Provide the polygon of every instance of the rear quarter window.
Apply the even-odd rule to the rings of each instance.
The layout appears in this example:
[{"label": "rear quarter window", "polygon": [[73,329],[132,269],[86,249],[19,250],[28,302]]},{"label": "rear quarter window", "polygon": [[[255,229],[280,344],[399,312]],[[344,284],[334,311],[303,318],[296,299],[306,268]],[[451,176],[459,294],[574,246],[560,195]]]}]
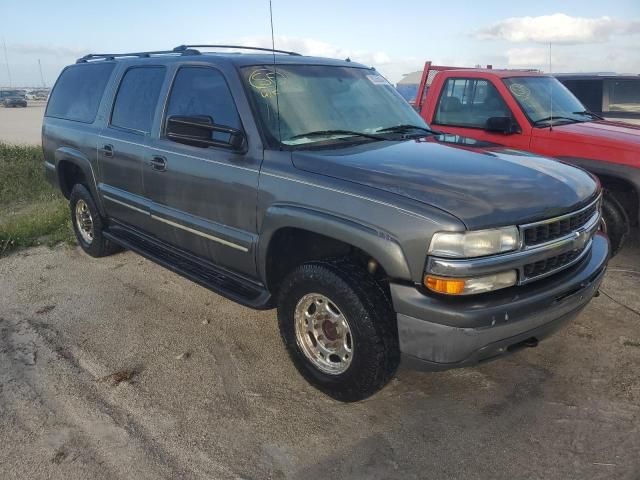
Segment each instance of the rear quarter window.
[{"label": "rear quarter window", "polygon": [[95,119],[101,99],[115,65],[114,63],[98,63],[94,64],[80,64],[66,68],[61,74],[51,94],[46,111],[45,116],[58,118],[87,123],[92,123]]}]

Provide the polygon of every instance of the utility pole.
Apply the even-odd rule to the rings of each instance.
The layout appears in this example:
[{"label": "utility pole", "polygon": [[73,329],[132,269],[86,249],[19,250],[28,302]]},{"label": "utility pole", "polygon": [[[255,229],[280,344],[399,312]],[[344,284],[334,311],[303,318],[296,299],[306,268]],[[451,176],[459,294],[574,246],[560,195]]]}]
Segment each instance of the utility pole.
[{"label": "utility pole", "polygon": [[38,59],[38,63],[40,75],[41,81],[41,86],[44,88],[46,88],[46,84],[44,78],[42,70],[41,63],[40,59]]},{"label": "utility pole", "polygon": [[6,43],[6,42],[3,36],[3,43],[5,60],[8,77],[9,82],[9,86],[11,89],[12,85],[12,81],[10,68],[8,58]]}]

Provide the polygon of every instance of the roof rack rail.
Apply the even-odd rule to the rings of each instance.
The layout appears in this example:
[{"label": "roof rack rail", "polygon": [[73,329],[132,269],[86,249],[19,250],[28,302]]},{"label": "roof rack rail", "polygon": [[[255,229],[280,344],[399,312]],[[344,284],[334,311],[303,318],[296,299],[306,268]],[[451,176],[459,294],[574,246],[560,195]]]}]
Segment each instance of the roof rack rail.
[{"label": "roof rack rail", "polygon": [[117,58],[125,58],[129,57],[146,58],[156,55],[197,55],[201,53],[198,50],[186,49],[178,51],[174,49],[172,50],[153,51],[143,52],[120,53],[114,54],[110,53],[104,54],[88,54],[78,59],[75,63],[88,63],[89,61],[100,60],[113,60]]},{"label": "roof rack rail", "polygon": [[[301,54],[296,52],[268,48],[258,47],[245,46],[233,45],[181,45],[173,49],[174,52],[180,52],[189,51],[190,49],[205,48],[214,48],[237,49],[241,49],[280,53],[288,55],[301,56]],[[201,53],[197,50],[192,50],[199,53]]]},{"label": "roof rack rail", "polygon": [[171,50],[169,50],[123,53],[89,54],[77,59],[76,63],[87,63],[92,61],[107,60],[113,60],[117,58],[126,58],[130,57],[145,58],[157,55],[199,55],[202,53],[195,48],[214,48],[237,49],[250,50],[280,53],[288,55],[301,56],[296,52],[258,47],[231,45],[181,45]]}]

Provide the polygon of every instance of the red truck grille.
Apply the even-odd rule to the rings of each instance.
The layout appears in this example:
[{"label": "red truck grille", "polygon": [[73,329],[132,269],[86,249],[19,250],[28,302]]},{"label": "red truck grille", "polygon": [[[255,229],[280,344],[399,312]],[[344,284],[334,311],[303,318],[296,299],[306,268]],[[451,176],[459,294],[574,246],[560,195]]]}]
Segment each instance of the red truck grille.
[{"label": "red truck grille", "polygon": [[546,242],[563,237],[575,231],[585,225],[591,219],[598,209],[598,200],[590,205],[576,212],[553,219],[522,227],[522,231],[524,240],[524,246],[529,247],[539,245]]}]

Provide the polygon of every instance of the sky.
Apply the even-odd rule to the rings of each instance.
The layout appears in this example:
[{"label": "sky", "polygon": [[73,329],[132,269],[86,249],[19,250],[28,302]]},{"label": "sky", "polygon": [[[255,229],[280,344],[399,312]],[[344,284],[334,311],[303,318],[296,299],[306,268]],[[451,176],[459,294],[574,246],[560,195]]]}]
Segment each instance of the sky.
[{"label": "sky", "polygon": [[[496,67],[549,69],[549,46],[551,42],[551,64],[554,72],[575,72],[614,71],[620,73],[640,73],[640,0],[536,0],[531,2],[460,0],[456,2],[369,0],[365,2],[326,0],[311,2],[299,0],[272,0],[276,48],[294,50],[304,54],[351,59],[374,67],[394,83],[410,72],[421,69],[427,59],[439,64],[466,66],[491,64]],[[271,46],[268,0],[217,1],[185,0],[126,1],[60,0],[33,1],[0,0],[0,86],[9,86],[8,63],[12,86],[41,86],[38,64],[40,59],[45,84],[51,86],[62,68],[87,52],[118,52],[166,49],[185,43],[205,43]],[[6,44],[6,57],[2,43]]]}]

